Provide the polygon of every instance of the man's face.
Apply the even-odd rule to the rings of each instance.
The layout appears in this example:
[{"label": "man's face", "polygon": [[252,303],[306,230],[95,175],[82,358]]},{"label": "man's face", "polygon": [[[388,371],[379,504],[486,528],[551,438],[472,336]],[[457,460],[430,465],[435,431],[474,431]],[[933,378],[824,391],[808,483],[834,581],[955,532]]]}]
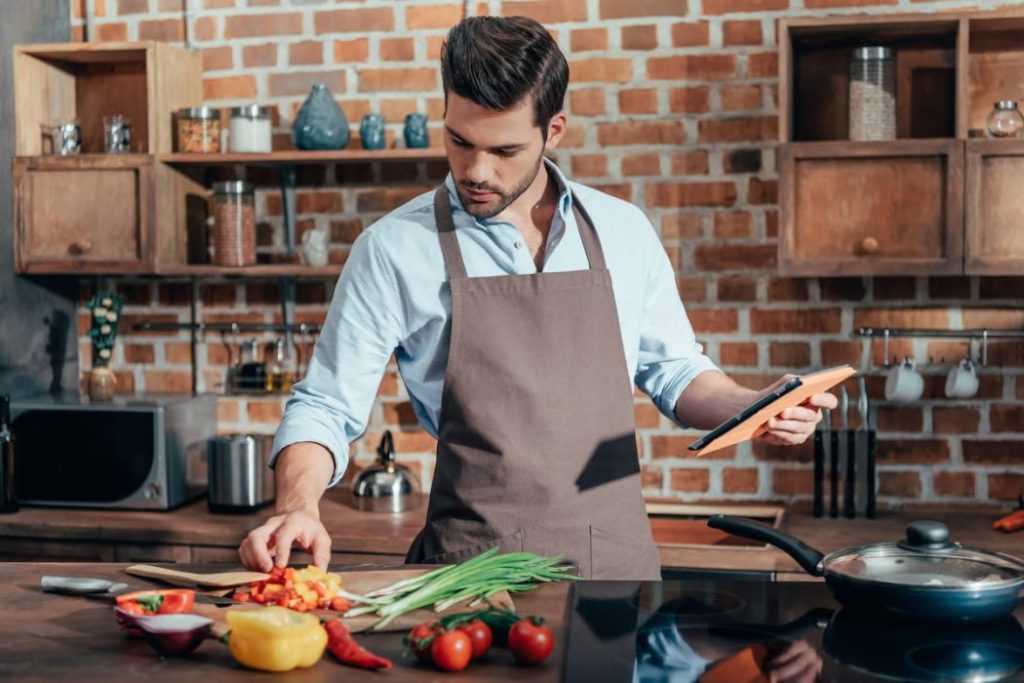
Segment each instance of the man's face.
[{"label": "man's face", "polygon": [[478,219],[490,218],[500,213],[520,196],[536,178],[544,151],[556,145],[564,130],[565,115],[559,113],[549,126],[549,134],[546,143],[540,129],[535,125],[532,98],[528,96],[510,109],[499,111],[491,110],[450,92],[447,96],[444,139],[449,162],[458,195],[466,211]]}]

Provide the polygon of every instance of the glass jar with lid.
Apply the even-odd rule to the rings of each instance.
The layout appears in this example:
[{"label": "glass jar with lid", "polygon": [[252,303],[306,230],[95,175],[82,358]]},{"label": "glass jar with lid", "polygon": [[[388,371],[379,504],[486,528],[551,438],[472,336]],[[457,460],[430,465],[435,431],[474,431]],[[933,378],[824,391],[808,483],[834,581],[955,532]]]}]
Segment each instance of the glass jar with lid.
[{"label": "glass jar with lid", "polygon": [[1001,100],[994,103],[993,109],[987,119],[986,126],[988,136],[998,138],[1011,138],[1024,136],[1024,116],[1019,110],[1017,102],[1012,100]]},{"label": "glass jar with lid", "polygon": [[220,151],[220,109],[204,106],[179,109],[177,113],[177,151],[188,153],[216,153]]},{"label": "glass jar with lid", "polygon": [[232,152],[270,152],[272,148],[272,134],[269,108],[255,104],[231,108],[230,112],[229,135],[229,147]]},{"label": "glass jar with lid", "polygon": [[254,188],[251,183],[240,181],[229,181],[215,184],[213,190],[213,263],[225,266],[243,266],[256,264],[256,240]]},{"label": "glass jar with lid", "polygon": [[865,46],[854,49],[850,55],[849,70],[849,139],[859,141],[896,139],[896,65],[892,49],[884,46]]}]

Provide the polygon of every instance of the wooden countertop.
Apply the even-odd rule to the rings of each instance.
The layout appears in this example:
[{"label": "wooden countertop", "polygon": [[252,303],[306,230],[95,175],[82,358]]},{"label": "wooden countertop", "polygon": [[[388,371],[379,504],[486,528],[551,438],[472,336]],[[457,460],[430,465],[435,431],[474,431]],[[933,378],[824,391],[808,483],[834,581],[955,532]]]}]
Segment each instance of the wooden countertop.
[{"label": "wooden countertop", "polygon": [[[153,512],[43,508],[25,508],[14,514],[0,516],[0,538],[44,539],[163,544],[236,548],[246,533],[272,514],[270,508],[248,515],[210,515],[204,501],[200,500],[169,512]],[[804,506],[786,507],[779,526],[824,553],[861,544],[902,539],[907,523],[922,519],[934,519],[948,524],[954,541],[1019,556],[1024,555],[1024,532],[1010,534],[994,531],[990,525],[1001,514],[993,508],[934,508],[900,512],[880,510],[877,519],[813,518]],[[771,547],[721,544],[709,536],[701,518],[681,520],[675,526],[663,519],[653,526],[664,566],[691,569],[747,570],[779,572],[795,578],[808,576],[787,555]],[[331,489],[321,503],[321,516],[332,538],[333,552],[403,556],[422,524],[425,513],[425,501],[417,508],[397,515],[356,511],[349,503],[351,493],[342,489]]]},{"label": "wooden countertop", "polygon": [[[363,671],[338,664],[329,653],[311,669],[271,675],[246,669],[234,661],[226,646],[209,639],[187,658],[162,658],[143,640],[126,636],[116,625],[110,605],[97,600],[43,593],[39,588],[41,575],[52,574],[125,580],[140,587],[150,585],[144,580],[125,576],[121,570],[128,565],[111,563],[0,563],[0,603],[7,618],[0,620],[0,680],[21,681],[171,680],[189,682],[260,680],[291,681],[381,681],[383,676],[402,681],[437,681],[449,675],[403,656],[402,633],[357,635],[358,642],[395,663],[396,669],[385,674]],[[519,612],[543,616],[555,634],[556,648],[551,660],[538,667],[515,667],[507,650],[499,648],[458,675],[459,681],[558,681],[566,639],[566,611],[569,583],[557,583],[515,596]],[[188,567],[203,571],[216,570],[210,565]]]}]

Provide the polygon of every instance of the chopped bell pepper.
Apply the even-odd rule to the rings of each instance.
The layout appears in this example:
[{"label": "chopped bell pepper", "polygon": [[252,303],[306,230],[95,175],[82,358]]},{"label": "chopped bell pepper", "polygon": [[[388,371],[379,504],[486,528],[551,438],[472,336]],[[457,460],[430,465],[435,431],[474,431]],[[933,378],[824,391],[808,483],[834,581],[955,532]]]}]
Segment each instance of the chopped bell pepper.
[{"label": "chopped bell pepper", "polygon": [[231,654],[239,663],[254,669],[277,672],[313,666],[321,659],[327,643],[327,634],[315,616],[296,612],[282,607],[267,607],[260,609],[232,609],[227,612],[227,621],[231,630],[228,643]]},{"label": "chopped bell pepper", "polygon": [[132,614],[146,615],[161,614],[179,614],[191,612],[195,601],[195,591],[190,589],[168,589],[164,590],[155,590],[137,591],[121,594],[116,597],[116,605]]}]

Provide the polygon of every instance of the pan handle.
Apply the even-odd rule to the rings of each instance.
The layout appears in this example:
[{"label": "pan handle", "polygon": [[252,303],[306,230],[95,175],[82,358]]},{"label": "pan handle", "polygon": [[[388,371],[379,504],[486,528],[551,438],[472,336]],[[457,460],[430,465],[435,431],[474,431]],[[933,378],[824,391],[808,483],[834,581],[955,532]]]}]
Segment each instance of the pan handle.
[{"label": "pan handle", "polygon": [[807,545],[793,536],[761,522],[748,518],[720,515],[712,515],[708,521],[708,526],[738,536],[763,541],[779,548],[791,556],[805,571],[814,576],[821,576],[825,573],[822,565],[823,553]]}]

